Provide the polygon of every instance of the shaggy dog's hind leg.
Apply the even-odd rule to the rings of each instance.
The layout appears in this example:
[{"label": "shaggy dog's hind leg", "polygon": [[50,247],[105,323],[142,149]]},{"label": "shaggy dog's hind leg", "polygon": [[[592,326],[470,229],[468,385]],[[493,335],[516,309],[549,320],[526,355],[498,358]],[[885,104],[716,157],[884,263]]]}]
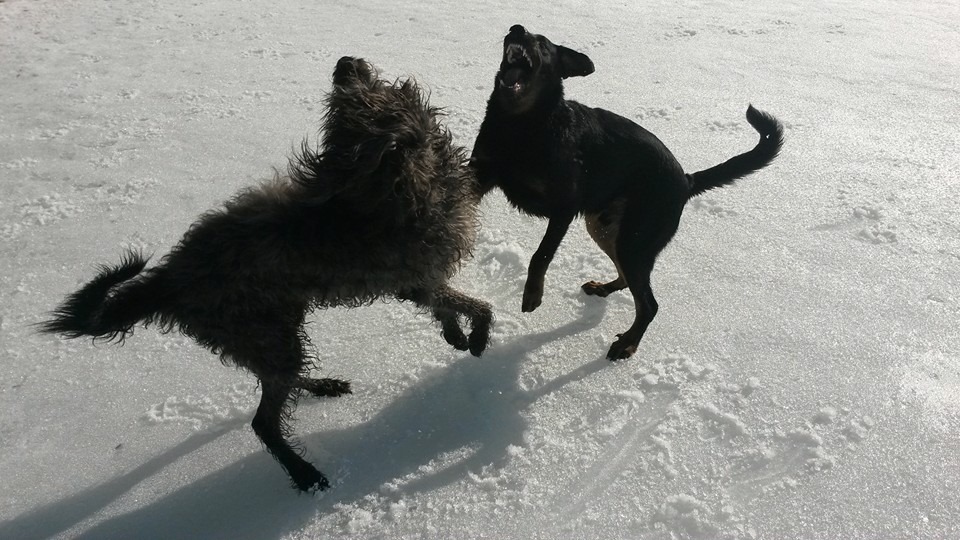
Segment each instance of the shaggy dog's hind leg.
[{"label": "shaggy dog's hind leg", "polygon": [[293,379],[272,377],[261,380],[262,392],[261,402],[252,423],[252,428],[266,448],[287,472],[297,489],[305,492],[328,489],[329,485],[327,478],[309,463],[305,461],[287,439],[289,430],[287,424],[291,407],[295,397]]},{"label": "shaggy dog's hind leg", "polygon": [[296,383],[297,387],[308,392],[316,397],[338,397],[347,394],[351,394],[352,390],[349,382],[337,379],[330,378],[314,379],[315,378],[300,377]]},{"label": "shaggy dog's hind leg", "polygon": [[[276,314],[268,313],[262,316],[263,320],[276,322],[275,326],[261,325],[250,335],[237,331],[228,354],[238,365],[247,368],[258,377],[261,387],[261,400],[251,425],[255,433],[268,451],[286,471],[296,488],[306,493],[329,488],[328,479],[301,456],[302,451],[289,441],[292,433],[289,422],[291,413],[300,395],[307,364],[304,339],[295,321],[281,312]],[[324,390],[335,389],[336,385],[321,384]]]}]

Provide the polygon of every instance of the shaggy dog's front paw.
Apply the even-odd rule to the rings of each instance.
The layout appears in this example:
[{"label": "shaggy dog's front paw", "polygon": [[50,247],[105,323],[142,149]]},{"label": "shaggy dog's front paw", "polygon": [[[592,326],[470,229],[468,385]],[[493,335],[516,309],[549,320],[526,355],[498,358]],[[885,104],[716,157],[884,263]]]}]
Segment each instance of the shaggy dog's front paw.
[{"label": "shaggy dog's front paw", "polygon": [[458,350],[465,351],[469,349],[470,345],[467,337],[459,327],[452,329],[446,329],[442,332],[442,336],[446,342]]},{"label": "shaggy dog's front paw", "polygon": [[470,352],[473,356],[480,357],[487,347],[489,343],[489,327],[481,329],[475,330],[471,333],[469,340],[469,348]]}]

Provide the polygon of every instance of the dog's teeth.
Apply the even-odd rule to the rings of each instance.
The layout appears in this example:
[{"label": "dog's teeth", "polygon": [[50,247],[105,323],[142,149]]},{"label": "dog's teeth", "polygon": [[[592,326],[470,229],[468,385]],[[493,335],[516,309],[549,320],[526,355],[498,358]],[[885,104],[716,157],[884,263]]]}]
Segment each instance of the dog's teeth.
[{"label": "dog's teeth", "polygon": [[509,44],[505,52],[505,59],[508,64],[512,64],[519,63],[521,60],[526,63],[529,67],[533,68],[533,62],[527,51],[523,46],[516,44]]},{"label": "dog's teeth", "polygon": [[527,57],[526,52],[523,47],[515,44],[512,44],[507,47],[506,56],[508,63],[513,63],[517,61],[521,58]]}]

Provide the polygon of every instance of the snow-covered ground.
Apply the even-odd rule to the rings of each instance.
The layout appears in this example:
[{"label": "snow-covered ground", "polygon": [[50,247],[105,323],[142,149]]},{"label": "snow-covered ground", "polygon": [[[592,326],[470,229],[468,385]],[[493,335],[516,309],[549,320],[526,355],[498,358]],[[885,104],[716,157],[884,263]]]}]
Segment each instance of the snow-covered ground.
[{"label": "snow-covered ground", "polygon": [[[953,0],[757,1],[718,0],[637,2],[560,0],[502,5],[491,0],[455,1],[207,0],[6,0],[0,8],[0,538],[722,538],[960,538],[960,156],[960,5]],[[481,237],[456,286],[493,303],[497,317],[493,345],[480,360],[450,349],[431,320],[399,302],[316,313],[308,329],[322,356],[322,374],[352,380],[356,394],[329,401],[302,400],[295,425],[311,461],[333,478],[334,489],[313,497],[297,495],[247,426],[259,396],[254,380],[181,337],[142,329],[122,347],[37,335],[31,327],[102,263],[115,261],[127,245],[162,255],[201,212],[271,174],[303,136],[315,134],[334,63],[343,54],[367,57],[389,76],[414,76],[429,88],[461,145],[472,146],[498,64],[502,36],[514,22],[592,56],[597,72],[568,83],[567,96],[631,117],[661,137],[691,172],[753,147],[757,136],[742,118],[748,102],[779,116],[788,130],[784,152],[771,168],[690,203],[676,239],[662,256],[653,279],[662,309],[634,358],[613,365],[602,358],[609,344],[634,316],[629,294],[590,299],[579,292],[581,282],[612,276],[612,266],[579,226],[569,234],[548,274],[544,305],[531,315],[519,311],[525,268],[546,224],[513,212],[499,193],[484,200]]]}]

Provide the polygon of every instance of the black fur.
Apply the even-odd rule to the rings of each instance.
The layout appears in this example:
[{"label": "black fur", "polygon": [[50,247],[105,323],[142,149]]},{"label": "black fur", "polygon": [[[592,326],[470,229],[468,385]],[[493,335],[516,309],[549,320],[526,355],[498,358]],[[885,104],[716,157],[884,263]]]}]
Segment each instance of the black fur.
[{"label": "black fur", "polygon": [[[263,397],[252,424],[254,431],[288,473],[298,490],[309,491],[328,487],[328,479],[300,456],[288,440],[287,418],[302,389],[316,396],[338,396],[352,391],[346,381],[305,377],[312,365],[309,342],[303,330],[304,317],[312,308],[361,305],[392,296],[432,311],[448,344],[479,356],[487,346],[492,316],[489,305],[450,288],[448,282],[473,247],[478,225],[479,188],[461,147],[456,147],[413,81],[384,82],[368,62],[346,57],[337,62],[320,147],[315,151],[306,145],[290,162],[288,175],[241,192],[221,208],[203,215],[158,265],[147,269],[143,256],[129,252],[116,267],[102,267],[97,277],[67,298],[40,330],[70,337],[88,336],[123,340],[137,324],[156,323],[163,331],[178,330],[220,355],[222,361],[246,368],[260,379]],[[460,328],[459,317],[469,319],[472,329],[468,337]]]},{"label": "black fur", "polygon": [[754,149],[704,171],[686,175],[677,160],[658,138],[632,121],[600,108],[591,108],[563,98],[563,78],[588,75],[595,70],[588,56],[556,44],[515,24],[504,39],[504,53],[470,161],[485,191],[498,186],[516,208],[531,215],[550,219],[547,230],[530,264],[522,302],[522,312],[534,311],[541,303],[545,273],[573,218],[584,214],[589,233],[615,264],[619,277],[607,283],[591,282],[582,285],[587,294],[604,296],[629,286],[637,311],[634,324],[615,341],[606,355],[611,359],[625,358],[633,354],[659,307],[649,284],[656,257],[675,235],[684,205],[693,196],[730,183],[769,164],[777,156],[783,141],[783,128],[773,116],[748,107],[747,119],[762,137]]}]

